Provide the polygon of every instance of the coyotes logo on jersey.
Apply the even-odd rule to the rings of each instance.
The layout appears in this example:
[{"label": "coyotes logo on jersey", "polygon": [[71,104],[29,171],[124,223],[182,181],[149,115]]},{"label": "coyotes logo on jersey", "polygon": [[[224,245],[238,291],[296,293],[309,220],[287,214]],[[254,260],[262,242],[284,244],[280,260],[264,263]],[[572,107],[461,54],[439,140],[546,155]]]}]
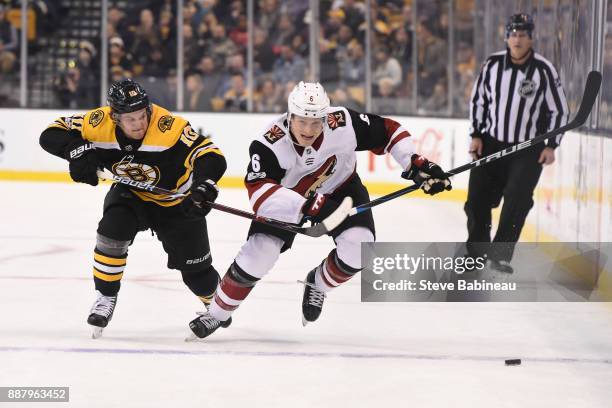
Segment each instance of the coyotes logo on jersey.
[{"label": "coyotes logo on jersey", "polygon": [[342,127],[346,126],[346,120],[345,113],[342,111],[334,111],[336,112],[329,113],[327,116],[327,123],[330,129],[334,130],[340,127]]},{"label": "coyotes logo on jersey", "polygon": [[326,160],[317,170],[301,178],[295,186],[290,188],[306,198],[312,193],[316,192],[327,179],[336,172],[337,158],[334,154]]},{"label": "coyotes logo on jersey", "polygon": [[264,138],[270,143],[272,144],[279,140],[283,137],[285,136],[285,132],[278,126],[274,125],[269,131],[264,134]]}]

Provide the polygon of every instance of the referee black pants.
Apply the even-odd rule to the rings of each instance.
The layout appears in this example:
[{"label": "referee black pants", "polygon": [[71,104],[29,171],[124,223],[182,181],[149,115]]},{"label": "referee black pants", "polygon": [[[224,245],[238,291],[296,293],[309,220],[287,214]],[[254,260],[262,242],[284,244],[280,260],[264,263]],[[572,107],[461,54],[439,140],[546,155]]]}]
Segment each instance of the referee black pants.
[{"label": "referee black pants", "polygon": [[[542,143],[537,145],[490,163],[475,168],[470,172],[468,191],[468,197],[464,207],[467,218],[468,235],[467,244],[468,254],[472,256],[487,256],[492,259],[510,261],[514,251],[514,247],[519,238],[527,216],[533,205],[533,192],[538,182],[543,166],[537,162],[545,145]],[[483,156],[494,153],[511,145],[486,136],[483,140]],[[493,241],[494,245],[489,245],[491,238],[492,216],[490,212],[500,204],[503,196],[503,204],[498,227]]]}]

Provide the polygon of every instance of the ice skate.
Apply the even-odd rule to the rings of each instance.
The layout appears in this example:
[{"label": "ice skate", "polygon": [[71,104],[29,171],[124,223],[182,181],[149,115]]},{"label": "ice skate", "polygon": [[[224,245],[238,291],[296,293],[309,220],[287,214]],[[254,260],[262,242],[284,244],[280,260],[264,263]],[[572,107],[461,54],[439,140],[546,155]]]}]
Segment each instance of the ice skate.
[{"label": "ice skate", "polygon": [[108,324],[112,318],[114,310],[117,300],[117,296],[105,296],[100,292],[96,290],[97,298],[92,307],[88,318],[87,323],[93,327],[92,338],[95,339],[101,337],[104,329]]},{"label": "ice skate", "polygon": [[198,312],[199,317],[193,320],[188,324],[192,332],[184,341],[193,341],[207,337],[216,331],[219,327],[226,328],[231,324],[231,317],[225,321],[221,321],[212,316],[207,310],[206,312]]},{"label": "ice skate", "polygon": [[302,304],[302,323],[305,327],[309,322],[313,322],[318,319],[321,313],[323,304],[326,294],[315,286],[315,275],[317,267],[308,273],[305,281],[297,281],[305,285]]},{"label": "ice skate", "polygon": [[487,262],[487,267],[490,273],[491,278],[496,281],[501,282],[507,282],[513,276],[514,270],[510,263],[506,261],[498,261],[490,259]]}]

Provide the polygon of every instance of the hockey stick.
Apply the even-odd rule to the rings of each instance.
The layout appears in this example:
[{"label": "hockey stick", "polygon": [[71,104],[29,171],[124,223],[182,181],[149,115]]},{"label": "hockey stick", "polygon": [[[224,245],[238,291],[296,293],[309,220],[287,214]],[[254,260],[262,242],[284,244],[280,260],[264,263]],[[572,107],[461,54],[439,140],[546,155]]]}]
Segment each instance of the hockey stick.
[{"label": "hockey stick", "polygon": [[[586,83],[581,103],[577,113],[571,122],[550,132],[506,148],[487,156],[471,162],[446,172],[449,177],[470,170],[483,164],[489,163],[522,150],[538,144],[565,132],[573,130],[583,125],[586,121],[590,113],[595,102],[600,89],[602,78],[601,74],[597,71],[590,71],[587,77]],[[422,183],[418,183],[399,190],[355,207],[350,210],[349,216],[363,212],[373,207],[419,189]]]},{"label": "hockey stick", "polygon": [[[352,207],[352,198],[346,197],[337,209],[323,221],[309,227],[301,227],[300,225],[285,222],[266,217],[258,216],[255,214],[217,203],[207,203],[211,208],[252,220],[259,223],[290,232],[301,234],[313,237],[318,237],[328,233],[342,223],[347,216]],[[166,195],[170,198],[177,198],[186,197],[186,194],[175,192],[145,183],[132,180],[126,177],[120,177],[105,169],[106,170],[98,170],[98,177],[103,180],[107,180],[143,191]]]}]

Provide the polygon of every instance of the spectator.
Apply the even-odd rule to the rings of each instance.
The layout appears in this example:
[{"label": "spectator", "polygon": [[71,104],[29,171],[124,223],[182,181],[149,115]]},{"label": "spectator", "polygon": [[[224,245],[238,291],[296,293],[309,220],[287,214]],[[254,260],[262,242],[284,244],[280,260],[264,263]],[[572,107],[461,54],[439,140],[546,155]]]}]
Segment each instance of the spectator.
[{"label": "spectator", "polygon": [[419,92],[419,96],[429,97],[436,83],[441,79],[446,77],[447,64],[449,55],[447,46],[445,41],[433,35],[430,27],[433,23],[427,20],[421,20],[417,26],[418,52]]},{"label": "spectator", "polygon": [[224,107],[226,111],[237,112],[245,112],[247,108],[248,93],[242,76],[237,74],[237,75],[232,76],[231,88],[225,93],[224,98]]},{"label": "spectator", "polygon": [[390,56],[388,49],[381,47],[376,52],[376,66],[371,79],[376,83],[380,83],[381,80],[385,78],[389,79],[394,90],[400,85],[402,78],[402,68],[396,58]]},{"label": "spectator", "polygon": [[309,55],[309,48],[303,35],[301,34],[296,34],[291,41],[291,46],[294,51],[299,55],[304,58],[307,58]]},{"label": "spectator", "polygon": [[[133,73],[133,62],[131,54],[127,54],[124,49],[124,44],[123,40],[119,37],[112,37],[109,42],[109,69],[111,70],[115,67],[121,68],[122,75],[119,79],[126,77],[131,77]],[[116,68],[115,70],[115,75],[119,72]]]},{"label": "spectator", "polygon": [[127,20],[125,16],[125,12],[116,6],[109,7],[107,20],[109,25],[111,26],[114,33],[116,35],[127,40],[130,45],[132,40],[131,33],[128,27]]},{"label": "spectator", "polygon": [[257,93],[257,97],[255,101],[254,108],[255,112],[276,113],[282,113],[285,109],[283,101],[279,97],[278,89],[274,81],[268,78],[263,81],[260,86]]},{"label": "spectator", "polygon": [[336,61],[341,62],[348,59],[348,47],[349,43],[353,40],[353,33],[351,29],[348,25],[344,24],[340,26],[337,38],[336,53]]},{"label": "spectator", "polygon": [[88,94],[87,85],[81,79],[81,72],[79,68],[74,66],[68,68],[65,72],[61,73],[59,78],[55,82],[55,92],[59,103],[62,108],[80,109],[85,108],[91,108],[95,106],[97,102],[95,95]]},{"label": "spectator", "polygon": [[176,41],[176,22],[174,16],[170,10],[163,10],[160,14],[159,21],[159,36],[164,49],[170,47],[174,48],[174,45]]},{"label": "spectator", "polygon": [[100,93],[99,70],[99,63],[97,59],[97,51],[94,45],[90,41],[84,40],[79,43],[79,52],[76,64],[80,72],[80,92],[84,93],[83,100],[91,102],[88,106],[95,105]]},{"label": "spectator", "polygon": [[277,83],[286,83],[290,81],[298,80],[305,77],[306,67],[306,61],[300,56],[295,54],[294,50],[288,45],[281,46],[281,57],[275,62],[273,71],[274,73],[274,78]]},{"label": "spectator", "polygon": [[285,13],[280,15],[278,26],[275,31],[275,35],[271,36],[272,42],[274,47],[279,47],[285,45],[290,45],[292,39],[294,35],[294,24],[289,15]]},{"label": "spectator", "polygon": [[0,53],[0,107],[15,107],[19,106],[19,102],[16,98],[18,85],[17,76],[15,69],[16,56],[12,53],[7,52],[5,53]]},{"label": "spectator", "polygon": [[341,8],[345,15],[344,22],[355,33],[360,32],[360,27],[365,21],[365,3],[358,3],[354,0],[344,0]]},{"label": "spectator", "polygon": [[152,11],[149,9],[143,9],[140,13],[140,23],[134,30],[134,42],[132,46],[132,54],[137,63],[143,68],[147,64],[153,50],[157,50],[161,49],[161,42],[157,31],[154,25],[154,17]]},{"label": "spectator", "polygon": [[277,28],[280,17],[280,11],[277,0],[261,0],[261,8],[258,15],[259,17],[257,24],[264,32],[268,33],[269,37],[273,38],[276,33],[275,32]]},{"label": "spectator", "polygon": [[222,24],[218,24],[212,28],[212,35],[207,48],[207,54],[212,56],[215,60],[215,65],[222,66],[228,56],[237,52],[237,47],[226,35],[226,29]]},{"label": "spectator", "polygon": [[410,71],[412,59],[412,51],[413,46],[412,41],[412,32],[407,32],[405,26],[401,26],[393,32],[390,47],[390,52],[400,63],[403,72],[407,72]]},{"label": "spectator", "polygon": [[323,38],[319,38],[320,66],[320,82],[326,86],[329,90],[335,89],[339,80],[339,68],[335,50],[335,42]]},{"label": "spectator", "polygon": [[17,54],[18,41],[17,30],[6,18],[7,14],[4,5],[0,5],[0,56],[6,53],[10,53],[16,56]]},{"label": "spectator", "polygon": [[[244,56],[240,53],[235,53],[228,57],[224,76],[221,85],[221,89],[220,91],[222,95],[224,94],[231,88],[232,78],[235,75],[241,75],[243,79],[247,77],[247,68],[244,60]],[[255,75],[256,77],[258,73],[256,71]]]},{"label": "spectator", "polygon": [[191,25],[185,24],[183,27],[183,41],[184,49],[185,69],[187,70],[191,69],[199,57],[203,54],[203,50],[199,43],[198,38],[194,35],[194,31]]},{"label": "spectator", "polygon": [[[358,41],[354,40],[349,43],[347,59],[339,63],[340,87],[349,86],[359,86],[365,82],[366,64],[363,47]],[[339,105],[346,106],[344,102]]]},{"label": "spectator", "polygon": [[265,73],[271,72],[276,58],[271,43],[268,38],[268,35],[262,28],[254,27],[254,63]]},{"label": "spectator", "polygon": [[441,115],[446,113],[448,109],[448,90],[445,79],[441,78],[434,86],[433,91],[431,96],[426,99],[422,107],[423,112],[422,113],[438,115]]},{"label": "spectator", "polygon": [[196,68],[201,75],[203,83],[205,84],[204,91],[206,98],[211,99],[217,95],[222,95],[220,90],[222,81],[222,75],[216,67],[213,58],[209,56],[205,56],[201,58],[201,59]]},{"label": "spectator", "polygon": [[186,79],[186,90],[184,104],[184,110],[196,112],[210,111],[212,110],[211,99],[206,97],[204,92],[205,86],[199,73],[195,72],[188,75]]},{"label": "spectator", "polygon": [[395,87],[392,80],[388,77],[381,77],[376,84],[376,87],[378,91],[378,95],[372,99],[372,107],[373,111],[382,114],[384,113],[389,114],[393,114],[397,112],[395,106],[397,102],[394,93],[394,89]]}]

